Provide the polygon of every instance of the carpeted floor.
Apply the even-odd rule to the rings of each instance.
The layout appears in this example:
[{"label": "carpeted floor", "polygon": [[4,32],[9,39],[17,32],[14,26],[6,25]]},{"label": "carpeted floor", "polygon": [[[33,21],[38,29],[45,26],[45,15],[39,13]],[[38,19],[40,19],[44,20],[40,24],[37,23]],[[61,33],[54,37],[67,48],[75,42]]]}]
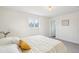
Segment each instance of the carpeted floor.
[{"label": "carpeted floor", "polygon": [[70,42],[62,41],[65,45],[67,47],[68,53],[79,53],[79,44],[72,43]]},{"label": "carpeted floor", "polygon": [[[79,44],[75,44],[75,43],[67,42],[68,41],[60,40],[61,41],[64,43],[64,45],[66,46],[68,53],[79,53]],[[59,40],[58,38],[57,40]],[[52,37],[53,38],[53,37]],[[56,38],[55,39],[56,39]]]}]

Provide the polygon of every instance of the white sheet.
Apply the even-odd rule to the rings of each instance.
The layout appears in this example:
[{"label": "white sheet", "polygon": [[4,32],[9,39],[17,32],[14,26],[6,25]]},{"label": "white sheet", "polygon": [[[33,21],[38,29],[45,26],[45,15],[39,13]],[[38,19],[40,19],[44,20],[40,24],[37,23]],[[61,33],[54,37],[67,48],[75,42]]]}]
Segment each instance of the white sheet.
[{"label": "white sheet", "polygon": [[0,53],[20,53],[19,49],[18,51],[18,46],[15,44],[6,44],[8,45],[3,45],[1,46],[0,44]]},{"label": "white sheet", "polygon": [[6,38],[1,38],[0,41],[0,45],[12,44],[16,44],[17,42],[18,40],[19,42],[19,38],[17,37],[4,37]]},{"label": "white sheet", "polygon": [[59,53],[64,52],[66,52],[66,48],[62,42],[58,40],[52,39],[44,36],[38,35],[34,36],[32,36],[25,38],[27,42],[28,40],[28,43],[31,45],[32,49],[28,51],[23,51],[25,52],[29,52],[33,53],[31,52],[36,53],[46,53],[44,52],[53,53],[51,52],[56,53],[61,52]]}]

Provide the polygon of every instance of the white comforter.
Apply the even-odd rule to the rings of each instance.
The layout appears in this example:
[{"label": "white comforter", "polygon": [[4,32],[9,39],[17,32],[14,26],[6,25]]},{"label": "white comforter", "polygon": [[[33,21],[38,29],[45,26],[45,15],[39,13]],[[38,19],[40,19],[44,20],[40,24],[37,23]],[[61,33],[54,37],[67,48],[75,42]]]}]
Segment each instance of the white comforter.
[{"label": "white comforter", "polygon": [[8,37],[0,39],[0,53],[20,53],[21,51],[18,46],[17,43],[17,41],[20,39],[17,37]]},{"label": "white comforter", "polygon": [[27,52],[34,53],[43,53],[47,52],[48,53],[53,53],[51,52],[55,53],[59,53],[66,52],[66,48],[62,42],[58,40],[49,38],[44,36],[38,35],[34,36],[31,36],[24,39],[31,45],[32,49],[28,51],[24,51],[26,54]]},{"label": "white comforter", "polygon": [[8,44],[6,45],[1,45],[0,48],[0,53],[20,53],[20,50],[19,50],[17,45],[15,44]]}]

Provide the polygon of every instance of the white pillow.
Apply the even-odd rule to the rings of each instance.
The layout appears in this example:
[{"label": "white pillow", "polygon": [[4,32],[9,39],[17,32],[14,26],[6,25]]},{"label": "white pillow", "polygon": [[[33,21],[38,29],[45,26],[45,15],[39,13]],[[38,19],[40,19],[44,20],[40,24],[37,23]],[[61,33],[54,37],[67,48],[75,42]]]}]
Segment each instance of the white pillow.
[{"label": "white pillow", "polygon": [[19,38],[17,37],[8,37],[0,39],[0,45],[12,44],[16,44],[17,42],[18,40],[19,42]]},{"label": "white pillow", "polygon": [[7,44],[9,45],[4,45],[0,46],[0,53],[20,53],[18,49],[18,46],[15,44]]}]

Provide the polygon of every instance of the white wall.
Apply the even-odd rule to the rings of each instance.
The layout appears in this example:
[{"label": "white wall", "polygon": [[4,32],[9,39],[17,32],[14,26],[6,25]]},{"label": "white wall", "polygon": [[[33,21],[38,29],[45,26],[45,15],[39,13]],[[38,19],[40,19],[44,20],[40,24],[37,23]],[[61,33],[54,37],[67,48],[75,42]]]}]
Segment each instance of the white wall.
[{"label": "white wall", "polygon": [[[53,18],[54,21],[55,19],[56,23],[55,22],[56,25],[56,37],[60,39],[72,42],[77,43],[79,44],[79,12],[75,12],[73,13],[67,14],[59,16]],[[62,26],[61,21],[65,19],[69,19],[70,23],[69,26]]]},{"label": "white wall", "polygon": [[[48,33],[49,33],[49,21],[48,18],[45,17],[42,17],[42,16],[37,16],[37,15],[29,14],[29,13],[24,13],[24,12],[16,11],[16,10],[11,10],[11,9],[3,8],[3,7],[0,7],[0,31],[10,31],[12,33],[12,36],[20,35],[20,36],[32,35],[32,34],[42,34],[48,36]],[[40,27],[39,28],[31,28],[29,27],[28,22],[29,19],[38,19],[40,23]],[[11,35],[11,34],[10,35]]]}]

